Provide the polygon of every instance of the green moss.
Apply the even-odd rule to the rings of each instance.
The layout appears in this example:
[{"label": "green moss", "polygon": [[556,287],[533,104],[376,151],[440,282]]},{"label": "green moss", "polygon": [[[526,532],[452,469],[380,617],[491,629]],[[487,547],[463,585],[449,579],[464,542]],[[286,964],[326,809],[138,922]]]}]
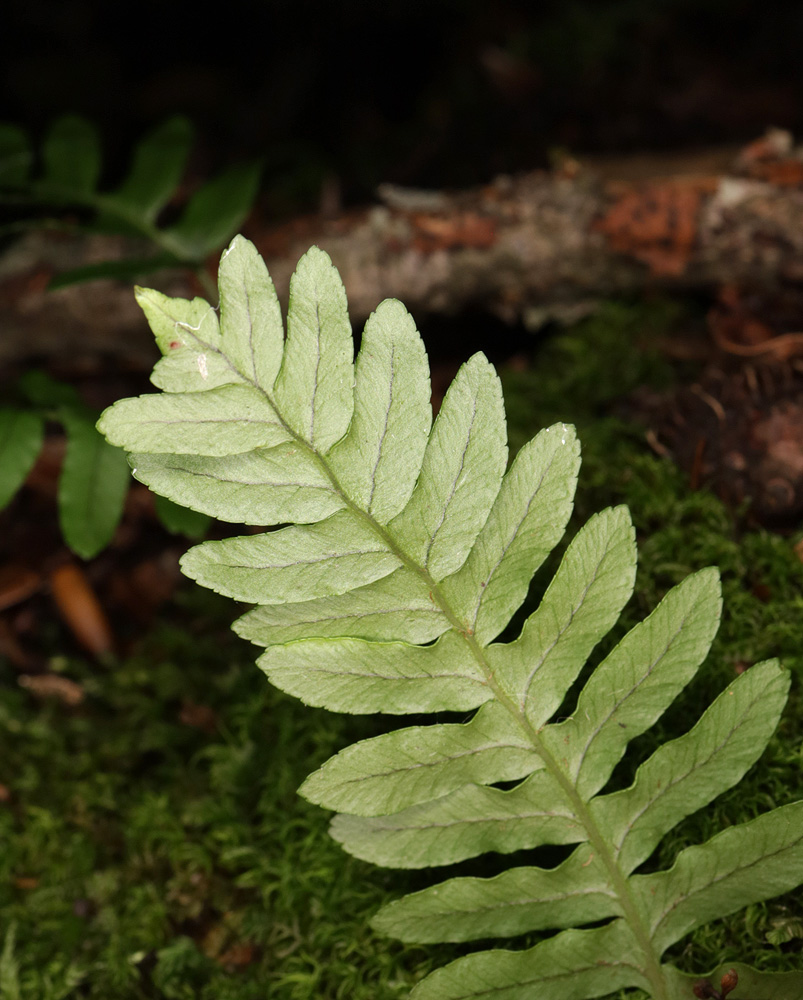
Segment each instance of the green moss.
[{"label": "green moss", "polygon": [[[22,996],[149,997],[338,997],[391,998],[408,989],[423,954],[378,940],[367,928],[367,919],[387,894],[382,876],[345,856],[326,834],[327,816],[296,797],[295,790],[308,771],[345,743],[348,722],[326,713],[309,711],[269,688],[253,663],[252,650],[229,634],[215,601],[188,588],[176,625],[161,628],[144,640],[136,655],[102,675],[80,660],[68,663],[68,672],[92,693],[80,710],[34,703],[22,694],[6,692],[0,712],[0,748],[12,800],[0,812],[4,845],[0,898],[6,925],[13,920],[17,935],[11,953]],[[214,707],[217,729],[211,735],[179,721],[182,700]]]}]

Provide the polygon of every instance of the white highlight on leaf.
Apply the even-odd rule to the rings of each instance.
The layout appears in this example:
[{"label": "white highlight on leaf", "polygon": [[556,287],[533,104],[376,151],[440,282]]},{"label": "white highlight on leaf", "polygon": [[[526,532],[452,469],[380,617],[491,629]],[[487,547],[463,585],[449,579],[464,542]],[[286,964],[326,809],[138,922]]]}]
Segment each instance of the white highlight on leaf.
[{"label": "white highlight on leaf", "polygon": [[176,321],[175,325],[177,328],[181,328],[189,332],[194,332],[196,333],[200,331],[204,323],[209,312],[216,312],[215,306],[208,305],[207,311],[201,319],[196,327],[186,322],[180,321]]},{"label": "white highlight on leaf", "polygon": [[201,376],[204,380],[208,379],[208,371],[206,355],[204,354],[199,354],[197,357],[197,365]]}]

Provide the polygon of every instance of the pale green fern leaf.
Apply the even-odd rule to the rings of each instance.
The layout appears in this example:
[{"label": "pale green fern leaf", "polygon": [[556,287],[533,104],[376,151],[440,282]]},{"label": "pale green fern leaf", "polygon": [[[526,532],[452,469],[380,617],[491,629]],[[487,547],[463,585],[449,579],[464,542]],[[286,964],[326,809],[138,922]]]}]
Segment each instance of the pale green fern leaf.
[{"label": "pale green fern leaf", "polygon": [[[596,646],[610,633],[633,591],[636,568],[634,531],[626,508],[613,508],[591,518],[572,540],[538,606],[508,642],[498,640],[527,596],[533,574],[561,539],[570,513],[578,467],[578,447],[572,428],[560,424],[540,432],[509,464],[500,380],[484,356],[476,355],[460,369],[433,424],[426,352],[401,303],[385,301],[368,320],[355,366],[343,284],[326,255],[315,248],[302,259],[292,280],[286,340],[273,284],[253,247],[238,237],[220,261],[220,315],[209,305],[138,292],[164,356],[152,376],[161,393],[115,403],[99,423],[109,440],[131,451],[135,475],[165,497],[222,519],[276,529],[200,545],[184,556],[183,570],[203,585],[256,606],[234,625],[239,634],[264,647],[258,663],[274,684],[309,704],[347,713],[462,713],[462,719],[403,727],[345,749],[305,780],[302,795],[337,813],[330,832],[354,856],[387,866],[414,869],[451,864],[492,851],[502,854],[564,844],[567,857],[555,867],[519,864],[493,877],[454,877],[385,906],[374,919],[376,930],[413,942],[467,941],[553,930],[559,933],[526,949],[476,951],[431,974],[412,991],[416,1000],[520,999],[585,1000],[632,987],[658,1000],[690,1000],[694,979],[662,961],[664,951],[700,925],[803,883],[803,802],[786,805],[680,852],[669,871],[637,872],[674,825],[735,784],[757,760],[778,723],[788,692],[789,676],[774,660],[757,665],[731,683],[686,734],[661,746],[639,767],[631,787],[606,793],[606,786],[630,741],[652,727],[700,668],[716,632],[721,609],[717,572],[703,569],[677,586],[595,666],[586,668]],[[790,1000],[803,994],[803,973],[769,975],[737,965],[752,1000]],[[576,700],[566,699],[583,671],[587,678]]]},{"label": "pale green fern leaf", "polygon": [[[286,341],[282,363],[272,400],[283,424],[315,450],[324,453],[347,432],[353,411],[353,344],[344,288],[338,274],[321,251],[308,253],[300,262],[291,282]],[[266,384],[259,387],[269,394],[273,386]]]},{"label": "pale green fern leaf", "polygon": [[402,729],[362,742],[344,750],[307,779],[300,791],[306,799],[316,802],[325,801],[329,807],[361,816],[382,816],[449,792],[469,783],[485,784],[522,778],[545,765],[501,705],[495,701],[485,703],[468,723],[422,726]]},{"label": "pale green fern leaf", "polygon": [[584,797],[589,798],[606,782],[630,740],[650,727],[661,715],[696,672],[716,632],[721,606],[717,573],[711,570],[703,570],[687,579],[671,591],[649,617],[634,628],[597,668],[580,695],[571,719],[544,732],[544,741],[553,753],[561,755],[568,775]]},{"label": "pale green fern leaf", "polygon": [[361,349],[355,365],[354,414],[349,433],[331,452],[332,468],[343,490],[362,508],[383,525],[405,507],[416,484],[432,423],[429,371],[425,350],[411,318],[399,301],[387,300],[371,315],[364,330]]},{"label": "pale green fern leaf", "polygon": [[[434,605],[425,582],[404,567],[389,576],[345,594],[311,601],[280,605],[268,605],[251,611],[234,624],[234,630],[244,638],[268,647],[313,635],[328,637],[352,637],[380,640],[398,640],[409,643],[427,643],[449,630],[448,619],[441,609]],[[303,676],[296,676],[291,663],[290,674],[305,691],[309,704],[325,704],[326,692],[316,683],[305,685]],[[356,663],[354,675],[336,664],[333,673],[357,678]],[[361,710],[348,702],[341,710],[356,712]],[[305,646],[299,653],[313,655],[313,647]],[[322,665],[320,681],[328,671],[326,665]],[[369,713],[383,710],[371,707],[362,710]],[[358,655],[362,647],[357,644],[352,651]],[[397,711],[405,711],[403,698]],[[409,651],[402,647],[399,654],[404,655]]]},{"label": "pale green fern leaf", "polygon": [[426,447],[420,473],[410,501],[390,525],[392,536],[406,539],[405,548],[410,558],[437,582],[461,567],[487,518],[499,490],[507,459],[506,433],[501,388],[496,372],[482,356],[476,355],[461,368],[447,392]]},{"label": "pale green fern leaf", "polygon": [[133,454],[131,460],[135,475],[157,492],[184,506],[189,506],[222,520],[259,525],[270,525],[285,522],[312,522],[321,520],[346,506],[343,498],[335,490],[330,480],[311,455],[290,443],[272,448],[214,458],[195,455]]},{"label": "pale green fern leaf", "polygon": [[672,870],[631,878],[636,898],[649,917],[651,939],[659,950],[665,949],[697,927],[751,903],[788,891],[796,886],[803,868],[803,800],[776,809],[749,822],[724,830],[703,845],[689,847],[679,853]]},{"label": "pale green fern leaf", "polygon": [[322,522],[307,526],[290,527],[255,537],[251,536],[210,543],[187,554],[182,563],[183,572],[205,586],[240,601],[258,603],[262,595],[269,590],[275,603],[296,602],[346,592],[385,576],[401,565],[401,561],[363,521],[355,519],[351,511],[341,511]]},{"label": "pale green fern leaf", "polygon": [[762,753],[776,726],[787,697],[788,676],[774,660],[757,665],[727,688],[706,711],[694,727],[685,735],[660,747],[639,769],[631,788],[594,799],[591,808],[600,827],[612,844],[619,866],[628,873],[648,858],[663,836],[685,817],[737,783]]},{"label": "pale green fern leaf", "polygon": [[522,867],[511,869],[493,878],[456,878],[405,897],[385,907],[374,921],[375,929],[415,942],[465,941],[494,936],[511,936],[537,930],[566,927],[621,915],[621,907],[605,873],[591,849],[583,844],[556,868]]}]

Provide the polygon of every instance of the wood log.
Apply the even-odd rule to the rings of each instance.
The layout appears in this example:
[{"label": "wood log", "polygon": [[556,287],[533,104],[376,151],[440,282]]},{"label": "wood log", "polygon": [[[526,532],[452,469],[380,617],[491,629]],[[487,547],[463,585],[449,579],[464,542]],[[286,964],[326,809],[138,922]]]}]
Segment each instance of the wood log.
[{"label": "wood log", "polygon": [[[590,311],[598,300],[650,288],[697,290],[727,284],[767,287],[803,281],[803,155],[786,132],[774,130],[739,153],[729,168],[711,157],[680,170],[675,160],[647,177],[618,179],[611,166],[600,172],[568,158],[551,170],[498,178],[487,185],[459,192],[426,192],[382,186],[378,204],[329,216],[315,215],[270,227],[254,215],[245,230],[263,254],[282,298],[298,257],[313,243],[326,249],[342,273],[354,321],[359,324],[384,297],[399,297],[416,317],[479,308],[534,329],[553,317],[567,322]],[[77,350],[138,353],[153,351],[127,284],[105,281],[46,293],[46,279],[68,259],[71,267],[100,257],[110,245],[120,254],[126,245],[93,237],[65,243],[63,237],[39,234],[11,248],[0,262],[0,360]],[[152,282],[173,294],[200,294],[191,276],[174,274]]]},{"label": "wood log", "polygon": [[625,180],[603,175],[570,159],[553,170],[500,178],[483,187],[454,193],[413,191],[386,186],[379,189],[383,204],[328,220],[317,218],[294,221],[279,229],[255,231],[255,239],[280,289],[285,288],[296,259],[312,242],[327,250],[341,271],[354,317],[363,318],[385,297],[399,297],[414,315],[457,312],[477,305],[507,320],[535,327],[552,317],[571,319],[597,300],[649,287],[692,290],[728,283],[764,286],[803,279],[803,155],[793,148],[790,134],[775,130],[741,152],[730,168],[720,173],[700,173],[693,158],[684,168],[646,178]]}]

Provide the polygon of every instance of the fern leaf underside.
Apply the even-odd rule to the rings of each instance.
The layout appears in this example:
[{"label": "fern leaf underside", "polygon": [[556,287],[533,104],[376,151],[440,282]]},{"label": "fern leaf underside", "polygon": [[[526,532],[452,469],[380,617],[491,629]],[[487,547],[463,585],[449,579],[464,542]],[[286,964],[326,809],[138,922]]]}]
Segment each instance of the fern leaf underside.
[{"label": "fern leaf underside", "polygon": [[[533,573],[562,538],[572,507],[580,453],[572,427],[558,424],[541,432],[508,463],[504,409],[498,375],[481,354],[462,366],[432,423],[427,357],[413,322],[398,301],[383,302],[367,322],[355,365],[344,288],[326,253],[314,248],[300,261],[291,285],[286,339],[274,287],[253,245],[237,237],[220,260],[220,312],[199,299],[187,303],[145,289],[137,292],[163,354],[152,380],[162,393],[117,402],[98,424],[110,441],[129,450],[135,475],[162,496],[223,520],[282,528],[203,544],[186,553],[182,570],[201,584],[256,607],[234,624],[237,632],[265,649],[258,662],[273,683],[311,705],[349,713],[475,712],[468,721],[409,726],[346,748],[307,779],[300,792],[310,800],[337,811],[331,833],[352,854],[380,865],[409,868],[451,864],[490,851],[506,853],[548,845],[569,845],[568,857],[556,868],[514,867],[493,878],[454,878],[389,904],[375,918],[375,928],[408,941],[466,941],[555,929],[560,932],[528,949],[476,951],[431,974],[412,991],[416,1000],[468,998],[582,1000],[633,986],[660,1000],[689,1000],[693,979],[660,961],[664,951],[696,927],[756,901],[790,890],[803,880],[803,802],[791,803],[680,852],[671,870],[642,874],[637,870],[676,823],[739,781],[770,740],[787,697],[788,676],[774,660],[759,664],[732,682],[689,732],[655,751],[627,789],[605,793],[606,784],[631,739],[650,728],[697,672],[719,624],[720,598],[717,572],[705,569],[682,582],[596,666],[568,718],[553,719],[594,648],[613,627],[633,590],[636,562],[634,531],[625,507],[595,515],[572,540],[540,604],[510,643],[497,640],[525,599]],[[791,1000],[803,992],[803,974],[770,975],[739,967],[751,1000]]]}]

